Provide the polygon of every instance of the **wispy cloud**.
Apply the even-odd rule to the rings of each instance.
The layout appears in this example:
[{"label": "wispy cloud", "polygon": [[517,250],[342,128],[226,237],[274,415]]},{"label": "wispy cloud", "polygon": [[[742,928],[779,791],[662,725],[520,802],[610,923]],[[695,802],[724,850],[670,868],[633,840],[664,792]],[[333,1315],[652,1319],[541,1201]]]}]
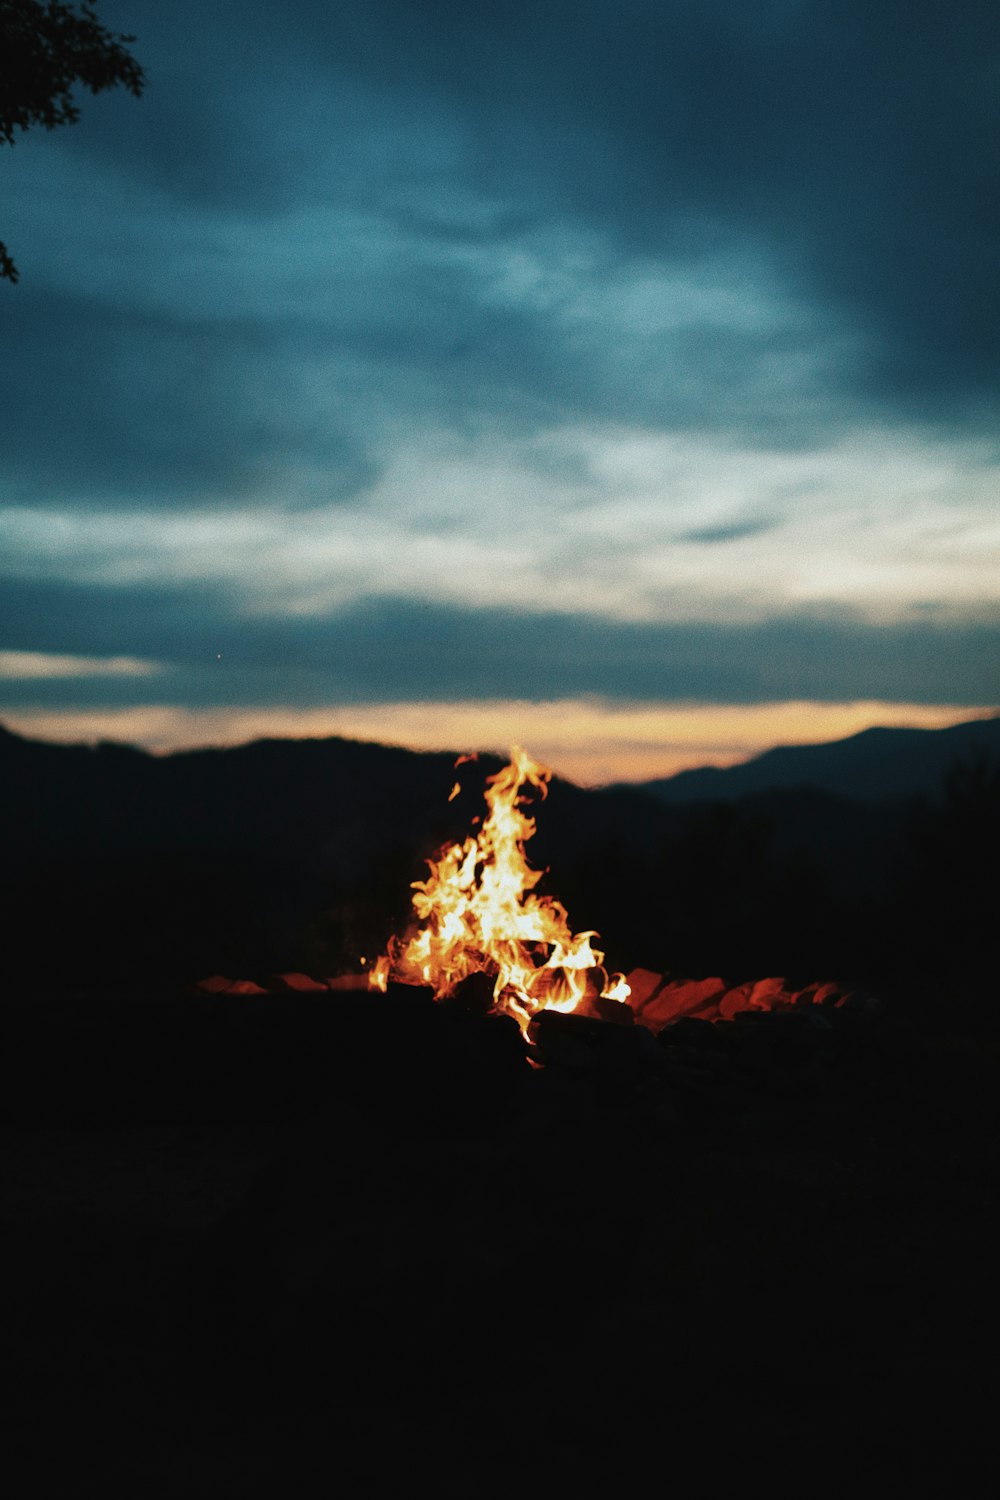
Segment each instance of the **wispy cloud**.
[{"label": "wispy cloud", "polygon": [[428,432],[401,448],[363,499],[290,515],[278,506],[137,509],[125,514],[100,508],[19,507],[0,515],[8,575],[71,576],[95,585],[208,586],[241,590],[248,612],[320,616],[367,598],[401,596],[464,607],[498,606],[575,613],[582,606],[607,619],[758,618],[801,606],[839,604],[872,616],[904,616],[912,610],[1000,605],[1000,532],[995,505],[1000,465],[985,444],[932,442],[875,431],[834,447],[800,453],[761,450],[633,429],[555,430],[529,442],[495,443],[488,456],[440,432]]},{"label": "wispy cloud", "polygon": [[0,651],[0,680],[15,682],[60,680],[73,678],[90,679],[109,677],[146,678],[156,675],[164,670],[161,663],[126,656],[108,657],[93,657],[65,655],[28,651]]}]

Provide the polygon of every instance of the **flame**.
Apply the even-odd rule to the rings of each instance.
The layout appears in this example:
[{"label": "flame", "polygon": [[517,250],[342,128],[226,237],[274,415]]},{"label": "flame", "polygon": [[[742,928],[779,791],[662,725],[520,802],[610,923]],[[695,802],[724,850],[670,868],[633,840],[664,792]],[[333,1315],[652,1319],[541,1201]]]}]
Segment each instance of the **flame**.
[{"label": "flame", "polygon": [[535,821],[526,811],[522,788],[531,786],[544,800],[552,773],[515,745],[508,765],[487,780],[485,799],[489,813],[476,835],[446,847],[429,864],[428,878],[413,883],[416,924],[406,939],[390,939],[387,951],[371,969],[370,987],[385,990],[389,979],[432,987],[436,998],[449,997],[461,981],[477,973],[494,979],[492,1009],[514,1016],[526,1035],[533,1015],[545,1008],[571,1012],[598,996],[625,1002],[630,990],[622,974],[609,977],[603,966],[604,954],[590,943],[596,932],[572,933],[565,908],[558,900],[534,893],[543,873],[530,867],[523,847],[536,831]]}]

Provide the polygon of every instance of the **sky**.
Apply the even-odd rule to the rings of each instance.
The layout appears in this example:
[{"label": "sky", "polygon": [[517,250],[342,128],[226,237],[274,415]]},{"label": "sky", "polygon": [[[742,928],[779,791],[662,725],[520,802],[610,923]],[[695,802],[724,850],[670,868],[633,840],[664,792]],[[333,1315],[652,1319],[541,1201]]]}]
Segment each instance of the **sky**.
[{"label": "sky", "polygon": [[501,749],[515,741],[582,783],[637,779],[744,759],[774,744],[835,739],[872,724],[945,725],[1000,709],[1000,20],[995,0],[573,0],[499,0],[484,10],[460,0],[106,1],[96,7],[106,26],[129,34],[149,80],[143,97],[82,95],[80,123],[0,147],[0,229],[22,277],[0,287],[0,722],[48,740],[111,738],[163,749],[281,735],[342,733],[422,748]]}]

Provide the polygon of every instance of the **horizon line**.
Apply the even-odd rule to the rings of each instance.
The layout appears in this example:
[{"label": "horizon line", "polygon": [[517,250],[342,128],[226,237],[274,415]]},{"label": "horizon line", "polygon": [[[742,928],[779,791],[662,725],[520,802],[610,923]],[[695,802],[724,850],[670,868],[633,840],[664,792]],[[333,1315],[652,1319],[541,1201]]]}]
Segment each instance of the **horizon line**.
[{"label": "horizon line", "polygon": [[802,700],[748,705],[692,704],[610,704],[605,701],[567,700],[540,703],[481,700],[462,703],[350,705],[332,709],[189,709],[166,705],[102,711],[16,711],[0,715],[0,726],[16,736],[42,744],[83,746],[116,745],[158,757],[243,747],[264,741],[300,742],[333,739],[420,754],[489,754],[504,760],[512,744],[523,745],[533,757],[563,779],[585,787],[644,784],[697,770],[724,770],[750,762],[775,749],[839,743],[873,729],[939,730],[1000,716],[1000,705],[916,705],[865,701],[843,704],[819,704]]}]

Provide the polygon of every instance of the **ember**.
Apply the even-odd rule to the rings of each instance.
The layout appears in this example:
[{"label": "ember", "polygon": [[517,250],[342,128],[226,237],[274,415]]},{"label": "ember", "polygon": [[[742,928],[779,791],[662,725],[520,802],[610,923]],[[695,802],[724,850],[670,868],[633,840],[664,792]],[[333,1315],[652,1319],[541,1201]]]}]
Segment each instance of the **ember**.
[{"label": "ember", "polygon": [[429,878],[413,883],[413,905],[418,922],[407,938],[390,940],[386,954],[378,960],[371,973],[371,987],[385,989],[389,980],[430,987],[438,999],[452,995],[461,982],[481,973],[492,980],[492,1009],[515,1017],[526,1036],[533,1017],[542,1010],[584,1011],[602,1001],[627,1002],[630,988],[622,975],[609,976],[603,965],[605,955],[590,943],[596,932],[572,933],[565,908],[558,900],[534,893],[543,873],[529,866],[523,845],[535,834],[535,821],[525,810],[524,786],[546,797],[552,773],[515,745],[509,765],[488,779],[485,797],[489,812],[478,834],[445,848],[429,865]]}]

